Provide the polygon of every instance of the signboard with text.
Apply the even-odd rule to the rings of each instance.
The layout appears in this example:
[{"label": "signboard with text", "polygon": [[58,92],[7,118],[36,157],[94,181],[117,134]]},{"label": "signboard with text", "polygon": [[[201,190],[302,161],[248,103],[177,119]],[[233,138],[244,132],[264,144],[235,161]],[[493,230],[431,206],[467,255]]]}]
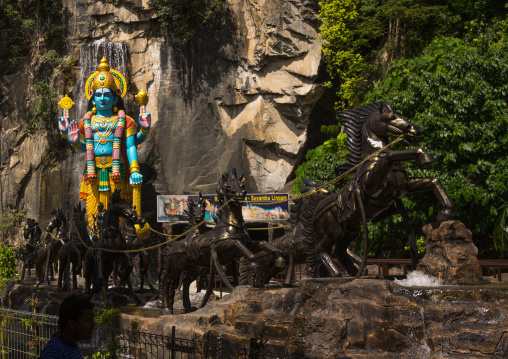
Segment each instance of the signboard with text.
[{"label": "signboard with text", "polygon": [[[242,208],[243,217],[246,222],[251,221],[272,221],[285,220],[289,219],[289,194],[268,193],[266,194],[248,194]],[[188,222],[186,211],[190,200],[197,201],[198,196],[178,195],[159,195],[157,198],[157,214],[158,222]],[[221,205],[217,195],[202,195],[205,201],[206,211],[206,219],[212,221],[216,217]]]}]

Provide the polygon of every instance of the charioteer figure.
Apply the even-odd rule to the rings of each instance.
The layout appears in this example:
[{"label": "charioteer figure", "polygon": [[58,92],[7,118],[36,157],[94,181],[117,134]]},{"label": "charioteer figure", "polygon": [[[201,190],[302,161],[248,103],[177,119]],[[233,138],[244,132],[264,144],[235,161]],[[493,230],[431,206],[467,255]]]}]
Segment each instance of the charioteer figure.
[{"label": "charioteer figure", "polygon": [[140,212],[140,188],[143,179],[138,162],[137,146],[142,143],[150,132],[151,122],[151,115],[145,111],[145,107],[148,95],[142,91],[136,96],[141,104],[139,119],[140,130],[133,119],[126,115],[123,100],[127,90],[127,84],[122,74],[115,70],[110,68],[106,58],[102,58],[95,72],[88,78],[85,88],[85,93],[89,101],[87,111],[79,122],[69,120],[69,110],[74,103],[66,95],[59,103],[64,109],[63,116],[59,118],[59,130],[62,136],[74,147],[86,152],[86,164],[80,188],[80,199],[85,200],[89,226],[93,228],[94,215],[98,213],[98,205],[101,201],[107,210],[111,193],[116,189],[121,190],[121,197],[125,200],[132,201]]}]

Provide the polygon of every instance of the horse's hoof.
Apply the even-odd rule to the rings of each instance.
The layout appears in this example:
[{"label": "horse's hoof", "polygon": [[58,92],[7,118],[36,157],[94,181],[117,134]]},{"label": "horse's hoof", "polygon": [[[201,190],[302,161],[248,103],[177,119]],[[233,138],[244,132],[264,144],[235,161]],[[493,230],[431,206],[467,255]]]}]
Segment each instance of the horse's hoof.
[{"label": "horse's hoof", "polygon": [[431,154],[426,152],[421,152],[418,157],[418,161],[420,168],[424,169],[429,168],[433,166],[439,162],[434,158],[435,157]]},{"label": "horse's hoof", "polygon": [[286,264],[286,263],[285,259],[281,256],[278,256],[276,260],[275,259],[275,264],[274,264],[276,268],[285,268]]},{"label": "horse's hoof", "polygon": [[452,220],[454,217],[454,215],[452,211],[448,210],[441,210],[436,217],[436,220],[441,223],[442,222]]}]

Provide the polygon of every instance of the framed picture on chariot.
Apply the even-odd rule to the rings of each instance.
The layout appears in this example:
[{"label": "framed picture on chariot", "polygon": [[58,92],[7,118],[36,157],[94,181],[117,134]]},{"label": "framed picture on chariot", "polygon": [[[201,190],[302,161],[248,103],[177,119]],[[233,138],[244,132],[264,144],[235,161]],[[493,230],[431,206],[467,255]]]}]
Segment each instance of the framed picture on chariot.
[{"label": "framed picture on chariot", "polygon": [[[258,194],[247,194],[246,201],[242,207],[242,214],[245,222],[250,222],[289,220],[289,194],[269,193],[260,193]],[[158,222],[188,222],[187,210],[190,202],[198,202],[199,195],[159,195],[157,198],[157,214]],[[221,205],[218,196],[209,194],[201,196],[204,201],[205,211],[205,220],[212,223],[217,218]]]}]

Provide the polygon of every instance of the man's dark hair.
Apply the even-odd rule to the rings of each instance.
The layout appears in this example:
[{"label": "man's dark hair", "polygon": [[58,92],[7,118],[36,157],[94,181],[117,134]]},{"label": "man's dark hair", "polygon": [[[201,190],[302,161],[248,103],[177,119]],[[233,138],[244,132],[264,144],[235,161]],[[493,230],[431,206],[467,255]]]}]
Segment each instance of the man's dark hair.
[{"label": "man's dark hair", "polygon": [[65,331],[67,324],[69,320],[73,320],[77,321],[83,310],[90,309],[94,309],[94,304],[87,299],[76,295],[71,295],[65,298],[60,305],[59,310],[59,316],[58,325],[61,332]]}]

